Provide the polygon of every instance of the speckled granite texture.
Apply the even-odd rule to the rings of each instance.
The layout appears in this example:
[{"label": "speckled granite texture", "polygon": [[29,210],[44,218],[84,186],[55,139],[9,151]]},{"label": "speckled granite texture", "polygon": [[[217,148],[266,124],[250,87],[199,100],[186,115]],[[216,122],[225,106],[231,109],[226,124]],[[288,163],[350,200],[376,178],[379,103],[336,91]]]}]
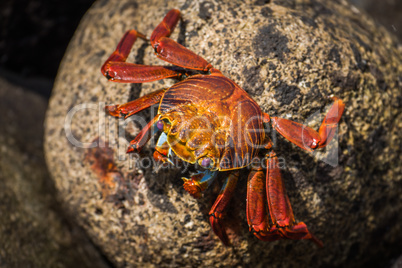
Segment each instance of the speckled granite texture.
[{"label": "speckled granite texture", "polygon": [[[45,147],[48,165],[62,199],[70,211],[108,258],[119,267],[152,266],[243,266],[298,267],[382,264],[399,255],[402,247],[401,142],[401,115],[402,51],[395,38],[345,1],[306,0],[300,1],[168,1],[123,1],[98,1],[86,15],[71,42],[60,68],[47,114]],[[101,110],[103,101],[107,104],[123,103],[171,84],[165,81],[137,85],[109,83],[100,73],[100,67],[114,49],[125,31],[132,28],[149,35],[170,8],[180,8],[184,19],[171,37],[201,55],[247,91],[269,115],[288,118],[318,128],[325,108],[331,103],[327,97],[333,94],[343,99],[347,106],[339,128],[339,138],[321,156],[308,154],[280,137],[276,138],[275,150],[285,161],[286,167],[282,172],[296,218],[306,223],[325,244],[324,249],[318,249],[310,241],[295,241],[261,242],[248,232],[245,208],[247,171],[243,173],[227,216],[227,222],[233,247],[224,247],[213,233],[206,217],[222,182],[215,183],[200,200],[196,200],[183,190],[180,169],[156,171],[151,168],[137,169],[136,161],[123,154],[129,141],[139,130],[134,122],[129,123],[105,116]],[[145,64],[164,64],[154,56],[151,47],[139,39],[127,61]],[[93,151],[93,157],[88,157],[88,149],[73,145],[65,135],[90,144],[94,140],[109,145],[114,151],[113,158],[107,148]],[[75,111],[70,128],[65,128],[65,118]],[[142,159],[151,158],[152,149],[145,149]],[[151,117],[148,111],[139,115],[148,121]],[[95,170],[102,166],[109,170],[103,173]]]}]

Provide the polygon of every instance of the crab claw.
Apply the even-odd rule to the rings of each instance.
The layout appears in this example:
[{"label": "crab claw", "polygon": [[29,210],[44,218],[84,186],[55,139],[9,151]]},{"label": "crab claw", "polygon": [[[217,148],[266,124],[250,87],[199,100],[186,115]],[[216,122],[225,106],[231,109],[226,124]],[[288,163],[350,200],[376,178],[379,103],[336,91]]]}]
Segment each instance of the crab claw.
[{"label": "crab claw", "polygon": [[201,192],[202,190],[197,180],[193,179],[194,177],[193,175],[193,177],[189,179],[184,177],[182,177],[183,182],[184,180],[183,188],[192,196],[197,199],[201,197]]},{"label": "crab claw", "polygon": [[213,171],[205,170],[204,172],[200,172],[194,175],[189,179],[183,177],[184,184],[183,185],[184,189],[188,192],[195,198],[200,198],[201,196],[201,192],[207,189],[212,182],[213,182],[217,175],[217,171]]}]

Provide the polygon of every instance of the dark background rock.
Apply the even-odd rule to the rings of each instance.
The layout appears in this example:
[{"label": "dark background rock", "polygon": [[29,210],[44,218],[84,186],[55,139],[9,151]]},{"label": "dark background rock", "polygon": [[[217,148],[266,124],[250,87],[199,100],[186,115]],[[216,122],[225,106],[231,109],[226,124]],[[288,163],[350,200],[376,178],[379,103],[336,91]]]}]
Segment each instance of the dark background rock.
[{"label": "dark background rock", "polygon": [[398,37],[400,42],[402,41],[402,1],[392,0],[379,1],[373,0],[351,0],[350,2],[355,5],[362,10],[366,11],[375,21],[381,24],[390,32],[394,34]]},{"label": "dark background rock", "polygon": [[[87,13],[69,46],[56,81],[46,121],[46,144],[47,162],[61,197],[69,211],[106,255],[117,266],[153,265],[178,266],[185,265],[200,266],[259,265],[308,267],[315,266],[386,266],[401,253],[401,169],[399,165],[401,152],[401,48],[396,38],[361,12],[343,1],[278,1],[255,1],[256,6],[249,6],[241,2],[188,1],[183,4],[172,2],[160,4],[140,1],[99,2]],[[211,230],[207,218],[207,213],[219,190],[219,183],[206,192],[202,200],[194,200],[182,188],[180,169],[156,173],[150,168],[135,168],[136,160],[126,158],[127,138],[138,132],[138,126],[117,121],[99,112],[99,102],[122,103],[170,84],[164,81],[134,86],[108,82],[100,75],[99,68],[127,29],[134,28],[149,35],[168,10],[174,7],[182,9],[184,20],[172,37],[204,57],[245,89],[266,112],[319,127],[319,116],[329,102],[327,96],[333,94],[343,99],[347,105],[339,129],[339,139],[324,152],[336,152],[321,160],[336,160],[333,166],[317,159],[318,155],[307,154],[281,138],[276,139],[276,152],[287,162],[283,175],[297,219],[306,222],[314,233],[323,240],[325,248],[317,249],[307,241],[282,241],[267,243],[259,241],[249,233],[245,215],[245,170],[229,210],[227,221],[233,246],[225,249]],[[137,42],[128,61],[147,64],[161,64],[146,44]],[[72,138],[85,142],[106,142],[115,151],[112,159],[109,147],[88,150],[72,143]],[[63,124],[68,113],[84,103],[90,109],[78,111],[72,119],[71,130]],[[151,157],[151,151],[145,149],[143,157]],[[144,113],[140,116],[149,120],[150,114]]]},{"label": "dark background rock", "polygon": [[42,97],[0,79],[0,112],[2,116],[0,120],[0,179],[1,183],[0,192],[0,267],[75,267],[109,267],[107,262],[97,250],[79,226],[65,215],[58,200],[55,195],[56,190],[45,165],[43,151],[43,124],[46,108],[46,100]]},{"label": "dark background rock", "polygon": [[0,38],[0,65],[1,75],[16,84],[21,84],[26,88],[35,91],[48,98],[61,60],[69,41],[78,25],[81,18],[95,0],[54,1],[50,0],[2,0],[0,3],[0,23],[1,27]]}]

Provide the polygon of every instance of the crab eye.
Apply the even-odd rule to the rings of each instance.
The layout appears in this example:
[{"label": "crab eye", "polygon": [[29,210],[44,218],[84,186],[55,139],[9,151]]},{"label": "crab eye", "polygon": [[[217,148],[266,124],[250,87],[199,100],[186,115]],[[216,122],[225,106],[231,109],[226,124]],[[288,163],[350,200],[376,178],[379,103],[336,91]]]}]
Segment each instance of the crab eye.
[{"label": "crab eye", "polygon": [[210,168],[211,166],[212,163],[213,165],[213,161],[210,159],[212,158],[206,157],[204,158],[203,158],[201,162],[201,166],[205,168]]},{"label": "crab eye", "polygon": [[159,120],[156,125],[159,130],[163,130],[164,124],[162,120]]}]

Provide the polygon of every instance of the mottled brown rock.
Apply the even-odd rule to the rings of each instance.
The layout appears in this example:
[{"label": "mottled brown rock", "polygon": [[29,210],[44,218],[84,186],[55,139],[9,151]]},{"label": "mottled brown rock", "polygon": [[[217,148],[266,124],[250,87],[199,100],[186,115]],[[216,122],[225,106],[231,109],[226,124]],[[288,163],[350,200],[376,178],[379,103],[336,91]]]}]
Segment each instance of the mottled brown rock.
[{"label": "mottled brown rock", "polygon": [[[400,192],[402,181],[400,164],[401,146],[401,49],[396,39],[361,12],[344,1],[307,0],[303,1],[202,1],[126,1],[98,1],[84,18],[69,47],[60,69],[47,115],[46,128],[46,143],[47,161],[57,188],[71,212],[113,263],[120,267],[144,265],[167,266],[256,266],[338,266],[348,264],[352,266],[387,262],[391,257],[399,255],[402,244],[401,209],[402,205]],[[282,171],[296,218],[304,222],[326,244],[322,250],[307,241],[279,241],[270,243],[259,241],[248,232],[245,209],[247,171],[243,172],[227,216],[228,231],[234,247],[224,247],[211,230],[206,216],[223,182],[216,183],[197,201],[182,189],[181,169],[155,171],[151,168],[137,168],[136,163],[146,165],[152,154],[151,146],[146,149],[139,161],[128,159],[125,152],[128,141],[139,131],[137,123],[129,123],[105,116],[98,102],[109,104],[123,103],[169,85],[171,80],[137,85],[109,83],[100,73],[100,67],[114,49],[125,31],[132,28],[149,35],[171,7],[182,10],[183,20],[171,37],[201,55],[242,87],[271,115],[285,117],[318,128],[331,94],[343,99],[346,105],[337,140],[320,154],[308,154],[277,135],[275,149],[287,166]],[[112,146],[117,170],[125,178],[112,194],[112,199],[103,196],[101,180],[84,160],[87,150],[72,140],[89,143],[98,137]],[[154,56],[151,47],[139,39],[127,61],[145,64],[164,64]],[[139,116],[148,122],[152,117],[149,111]],[[73,114],[71,126],[65,127],[65,118]],[[85,103],[87,110],[72,109]]]},{"label": "mottled brown rock", "polygon": [[77,265],[81,267],[108,267],[108,265],[94,246],[86,237],[84,232],[65,216],[56,197],[55,188],[46,167],[43,152],[43,124],[47,102],[42,98],[26,90],[9,83],[3,79],[0,79],[0,182],[0,267],[73,267]]}]

